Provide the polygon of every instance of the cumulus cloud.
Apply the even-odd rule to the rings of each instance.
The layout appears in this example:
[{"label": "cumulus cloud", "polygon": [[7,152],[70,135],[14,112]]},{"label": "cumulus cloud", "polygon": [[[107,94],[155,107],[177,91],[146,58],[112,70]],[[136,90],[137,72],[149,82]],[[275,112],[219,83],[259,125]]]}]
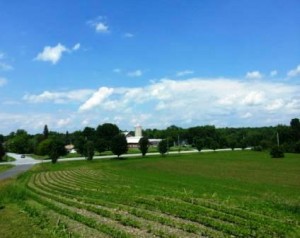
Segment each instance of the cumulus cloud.
[{"label": "cumulus cloud", "polygon": [[186,76],[187,75],[194,74],[194,71],[190,70],[182,70],[184,71],[180,71],[176,73],[176,76],[179,77]]},{"label": "cumulus cloud", "polygon": [[[127,118],[126,122],[140,120],[138,123],[156,126],[160,127],[178,123],[183,126],[185,122],[187,126],[194,123],[201,124],[209,124],[214,123],[220,126],[229,126],[223,122],[228,122],[228,118],[234,118],[236,125],[241,125],[244,118],[253,118],[253,125],[257,126],[257,123],[267,123],[267,120],[274,117],[274,113],[282,116],[284,114],[288,118],[294,116],[295,110],[300,104],[295,98],[300,90],[299,86],[270,82],[257,81],[253,82],[222,78],[216,79],[208,79],[194,78],[186,80],[174,80],[165,78],[157,82],[144,87],[128,88],[102,88],[89,99],[79,107],[79,111],[98,113],[107,115],[111,115],[111,121],[117,115]],[[139,117],[142,113],[145,117]]]},{"label": "cumulus cloud", "polygon": [[27,94],[23,96],[23,100],[24,100],[31,103],[37,103],[52,102],[60,104],[62,103],[79,102],[85,101],[94,91],[95,90],[84,89],[80,89],[82,90],[75,90],[63,92],[56,92],[44,91],[43,93],[39,94]]},{"label": "cumulus cloud", "polygon": [[113,93],[113,89],[112,88],[102,87],[92,95],[85,103],[80,106],[79,111],[84,111],[92,109],[94,107],[101,105],[102,102]]},{"label": "cumulus cloud", "polygon": [[4,86],[7,82],[7,79],[5,78],[1,78],[0,76],[0,87]]},{"label": "cumulus cloud", "polygon": [[250,72],[247,72],[246,77],[246,78],[251,79],[260,79],[264,76],[258,71],[254,71]]},{"label": "cumulus cloud", "polygon": [[59,43],[57,45],[53,47],[49,46],[45,46],[42,52],[41,52],[36,56],[35,60],[43,61],[47,62],[48,61],[53,63],[51,64],[56,64],[61,58],[63,53],[69,50],[63,45]]},{"label": "cumulus cloud", "polygon": [[295,77],[300,75],[300,65],[299,65],[294,69],[290,70],[287,74],[288,77]]},{"label": "cumulus cloud", "polygon": [[96,18],[87,22],[87,23],[90,27],[94,28],[97,33],[109,33],[109,27],[105,21],[104,22],[105,18],[105,17],[100,16]]},{"label": "cumulus cloud", "polygon": [[143,72],[140,70],[136,70],[134,71],[129,72],[128,71],[127,76],[132,77],[139,77],[143,75]]},{"label": "cumulus cloud", "polygon": [[56,64],[61,58],[64,52],[68,52],[70,53],[73,51],[77,51],[80,47],[80,43],[75,44],[72,48],[72,50],[69,49],[65,46],[60,43],[56,44],[58,45],[52,47],[50,46],[45,46],[42,52],[38,53],[34,60],[42,61],[47,62],[47,61],[53,63],[51,64]]}]

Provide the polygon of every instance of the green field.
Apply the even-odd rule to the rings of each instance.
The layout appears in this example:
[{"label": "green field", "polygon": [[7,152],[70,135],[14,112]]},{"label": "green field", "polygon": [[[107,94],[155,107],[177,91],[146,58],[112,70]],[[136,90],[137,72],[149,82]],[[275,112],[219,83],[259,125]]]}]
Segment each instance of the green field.
[{"label": "green field", "polygon": [[[13,237],[17,229],[19,237],[27,237],[26,230],[32,223],[30,237],[58,237],[198,237],[300,237],[300,155],[289,154],[283,159],[270,159],[268,153],[245,151],[170,155],[164,157],[160,156],[122,160],[112,160],[69,162],[61,162],[55,165],[47,164],[40,165],[22,176],[16,181],[9,181],[1,184],[0,217],[6,216],[11,219],[0,219],[1,237]],[[13,223],[17,226],[13,231]]]}]

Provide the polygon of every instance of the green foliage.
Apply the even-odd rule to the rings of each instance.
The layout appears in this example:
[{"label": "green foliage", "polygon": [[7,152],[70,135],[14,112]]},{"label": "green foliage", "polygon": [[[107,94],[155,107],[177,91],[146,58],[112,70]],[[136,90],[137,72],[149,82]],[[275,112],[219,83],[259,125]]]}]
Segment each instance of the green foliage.
[{"label": "green foliage", "polygon": [[95,142],[95,146],[97,151],[101,154],[101,153],[105,152],[108,147],[106,140],[105,140],[102,138],[97,138]]},{"label": "green foliage", "polygon": [[22,130],[17,130],[16,134],[12,137],[6,142],[6,147],[8,151],[16,153],[23,154],[30,153],[33,149],[30,143],[30,138],[31,138],[27,133],[26,131]]},{"label": "green foliage", "polygon": [[87,160],[92,160],[94,156],[94,143],[91,141],[87,141],[86,146],[86,156]]},{"label": "green foliage", "polygon": [[273,146],[270,152],[271,157],[274,158],[283,158],[284,156],[284,152],[282,148],[277,146]]},{"label": "green foliage", "polygon": [[195,146],[199,152],[204,148],[204,140],[199,138],[196,138],[195,141]]},{"label": "green foliage", "polygon": [[118,157],[122,154],[126,153],[128,151],[128,147],[126,138],[124,134],[118,134],[113,137],[111,145],[111,150],[113,153],[114,154],[118,156]]},{"label": "green foliage", "polygon": [[148,151],[149,145],[149,139],[146,137],[142,137],[139,141],[139,149],[141,152],[144,157]]},{"label": "green foliage", "polygon": [[58,139],[53,139],[51,143],[49,154],[49,156],[53,164],[55,164],[60,156],[63,156],[67,154],[65,147],[63,142]]},{"label": "green foliage", "polygon": [[0,161],[2,161],[4,156],[5,156],[6,153],[5,148],[4,148],[2,143],[0,141]]},{"label": "green foliage", "polygon": [[295,145],[295,153],[300,153],[300,139]]},{"label": "green foliage", "polygon": [[53,139],[47,138],[49,139],[46,139],[39,143],[37,146],[35,153],[38,155],[44,156],[45,155],[49,155],[51,148],[51,144],[52,146]]},{"label": "green foliage", "polygon": [[262,146],[258,145],[260,146],[255,146],[251,149],[254,151],[260,152],[264,150],[263,149]]},{"label": "green foliage", "polygon": [[167,140],[163,140],[159,142],[158,147],[158,152],[162,155],[164,155],[168,150],[168,145]]},{"label": "green foliage", "polygon": [[79,154],[84,155],[85,153],[85,145],[86,141],[82,135],[78,135],[78,137],[77,135],[74,141],[74,145],[76,150]]},{"label": "green foliage", "polygon": [[105,140],[107,147],[105,150],[109,150],[111,148],[111,144],[114,137],[120,133],[120,131],[117,125],[109,123],[104,123],[103,125],[99,125],[96,130],[96,133],[97,139],[101,138],[104,140]]},{"label": "green foliage", "polygon": [[49,135],[49,133],[48,126],[46,125],[44,126],[43,135],[44,139],[47,139]]}]

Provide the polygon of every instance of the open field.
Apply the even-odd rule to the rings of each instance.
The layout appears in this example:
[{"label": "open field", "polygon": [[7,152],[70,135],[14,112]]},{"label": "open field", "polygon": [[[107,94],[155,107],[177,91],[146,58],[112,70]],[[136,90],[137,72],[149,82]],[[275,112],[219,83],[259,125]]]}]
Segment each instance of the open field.
[{"label": "open field", "polygon": [[118,160],[63,162],[56,164],[40,164],[13,182],[7,181],[1,182],[0,216],[8,214],[11,219],[0,220],[1,231],[5,231],[4,237],[13,237],[12,223],[25,223],[23,227],[17,225],[18,229],[22,229],[32,223],[34,232],[38,238],[42,234],[47,237],[195,237],[300,237],[300,155],[287,154],[285,159],[271,159],[267,153],[247,151],[228,152],[185,154]]}]

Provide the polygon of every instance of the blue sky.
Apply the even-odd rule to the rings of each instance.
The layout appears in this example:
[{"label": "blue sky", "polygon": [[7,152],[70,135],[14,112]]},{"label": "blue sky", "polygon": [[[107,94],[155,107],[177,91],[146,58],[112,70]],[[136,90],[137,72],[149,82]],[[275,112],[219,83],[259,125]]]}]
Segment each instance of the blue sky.
[{"label": "blue sky", "polygon": [[300,116],[300,2],[296,0],[252,0],[200,1],[196,0],[124,1],[109,0],[97,1],[40,1],[36,0],[20,1],[0,1],[0,134],[6,134],[20,128],[25,129],[32,133],[40,132],[46,123],[50,129],[61,131],[81,129],[86,126],[94,127],[105,122],[117,123],[121,129],[131,130],[137,123],[146,128],[164,128],[173,124],[184,127],[213,124],[219,127],[228,126],[264,126],[290,123],[290,119]]}]

